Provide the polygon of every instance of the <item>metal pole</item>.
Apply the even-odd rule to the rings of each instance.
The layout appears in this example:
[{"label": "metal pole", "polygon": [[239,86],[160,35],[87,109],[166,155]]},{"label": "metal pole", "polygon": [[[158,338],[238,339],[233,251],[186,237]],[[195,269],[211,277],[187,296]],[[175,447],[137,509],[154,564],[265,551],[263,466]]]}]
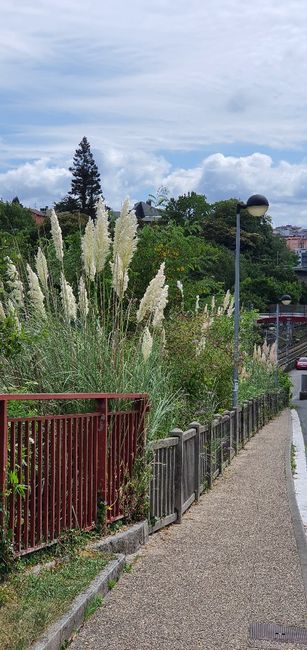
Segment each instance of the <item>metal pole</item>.
[{"label": "metal pole", "polygon": [[240,212],[241,206],[237,203],[236,214],[236,239],[235,262],[235,285],[234,308],[234,345],[233,368],[233,407],[238,406],[238,379],[239,357],[239,329],[240,307]]},{"label": "metal pole", "polygon": [[276,307],[276,358],[275,379],[275,384],[276,388],[278,388],[279,382],[278,370],[279,350],[279,302],[277,302]]}]

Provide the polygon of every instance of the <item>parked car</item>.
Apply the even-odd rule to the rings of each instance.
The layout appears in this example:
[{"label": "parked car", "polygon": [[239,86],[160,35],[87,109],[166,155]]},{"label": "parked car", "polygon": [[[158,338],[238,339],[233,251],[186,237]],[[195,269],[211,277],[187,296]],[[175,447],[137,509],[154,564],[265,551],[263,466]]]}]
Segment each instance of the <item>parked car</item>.
[{"label": "parked car", "polygon": [[296,368],[299,369],[307,369],[307,357],[300,357],[296,362]]}]

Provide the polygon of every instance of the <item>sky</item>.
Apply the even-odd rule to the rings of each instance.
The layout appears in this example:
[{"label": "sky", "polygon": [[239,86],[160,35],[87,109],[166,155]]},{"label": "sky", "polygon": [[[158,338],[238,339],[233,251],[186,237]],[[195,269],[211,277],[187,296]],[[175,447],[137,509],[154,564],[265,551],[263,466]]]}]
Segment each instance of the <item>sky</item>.
[{"label": "sky", "polygon": [[24,205],[40,208],[59,200],[70,190],[70,166],[74,152],[83,136],[87,137],[101,174],[103,191],[107,204],[117,210],[128,195],[131,201],[144,200],[161,186],[167,186],[170,197],[193,191],[205,194],[210,202],[235,197],[245,201],[252,193],[267,195],[274,225],[291,223],[307,227],[307,3],[303,0],[258,0],[254,3],[235,0],[75,0],[0,0],[0,197],[8,201],[17,195]]}]

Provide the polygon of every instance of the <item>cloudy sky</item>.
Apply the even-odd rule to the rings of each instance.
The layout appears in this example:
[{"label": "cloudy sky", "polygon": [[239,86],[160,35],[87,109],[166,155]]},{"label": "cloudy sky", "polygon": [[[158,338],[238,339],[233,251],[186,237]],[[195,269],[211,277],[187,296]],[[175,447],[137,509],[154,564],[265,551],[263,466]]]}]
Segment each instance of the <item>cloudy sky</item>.
[{"label": "cloudy sky", "polygon": [[70,188],[69,164],[80,139],[86,134],[101,173],[104,194],[108,204],[117,209],[127,195],[133,200],[145,199],[162,184],[174,195],[193,190],[204,194],[212,201],[235,196],[245,201],[250,194],[260,192],[268,197],[274,224],[293,223],[307,226],[307,3],[303,0],[258,0],[254,4],[243,0],[104,0],[14,0],[10,3],[1,1],[0,45],[0,196],[7,201],[18,195],[25,205],[41,207],[60,199]]}]

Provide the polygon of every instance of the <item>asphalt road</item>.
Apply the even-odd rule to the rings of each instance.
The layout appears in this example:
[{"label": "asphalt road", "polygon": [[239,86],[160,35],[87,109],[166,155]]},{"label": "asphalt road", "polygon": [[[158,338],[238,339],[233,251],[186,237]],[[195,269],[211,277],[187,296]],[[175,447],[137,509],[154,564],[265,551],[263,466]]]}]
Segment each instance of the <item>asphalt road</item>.
[{"label": "asphalt road", "polygon": [[299,417],[301,425],[305,443],[305,450],[307,456],[307,400],[299,400],[299,394],[301,386],[301,375],[307,375],[307,371],[294,370],[289,373],[293,384],[292,402],[297,410]]}]

